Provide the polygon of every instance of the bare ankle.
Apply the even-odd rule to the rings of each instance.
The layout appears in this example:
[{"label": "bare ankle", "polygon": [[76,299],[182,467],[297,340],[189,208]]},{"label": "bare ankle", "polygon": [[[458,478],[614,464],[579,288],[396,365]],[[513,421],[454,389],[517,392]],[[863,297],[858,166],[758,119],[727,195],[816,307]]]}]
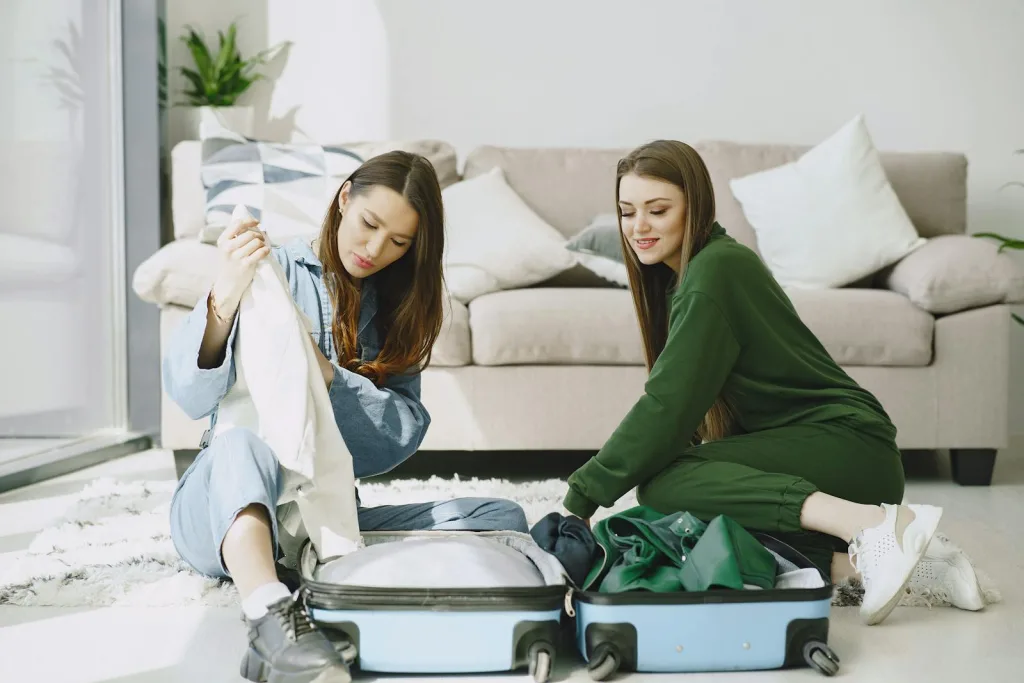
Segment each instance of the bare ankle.
[{"label": "bare ankle", "polygon": [[885,520],[885,511],[879,506],[861,504],[837,498],[821,492],[815,492],[805,500],[801,513],[801,526],[805,529],[829,534],[850,543],[863,529],[879,526]]}]

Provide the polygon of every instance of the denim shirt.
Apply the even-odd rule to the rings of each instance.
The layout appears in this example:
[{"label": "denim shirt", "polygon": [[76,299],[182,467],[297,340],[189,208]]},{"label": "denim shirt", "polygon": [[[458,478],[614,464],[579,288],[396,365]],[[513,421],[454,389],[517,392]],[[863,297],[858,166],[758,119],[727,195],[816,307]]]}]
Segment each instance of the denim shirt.
[{"label": "denim shirt", "polygon": [[[340,432],[352,456],[355,477],[360,478],[386,473],[411,456],[422,442],[431,419],[420,398],[420,374],[416,372],[391,377],[378,389],[371,380],[339,366],[331,331],[332,309],[323,278],[322,264],[308,243],[295,239],[271,250],[284,270],[294,301],[312,323],[314,340],[335,368],[329,396]],[[187,317],[171,334],[162,367],[164,385],[169,396],[192,420],[210,416],[210,425],[215,424],[218,405],[236,380],[232,349],[238,322],[237,314],[228,338],[224,361],[218,368],[204,369],[198,368],[198,356],[207,321],[207,291]],[[377,358],[381,345],[376,318],[377,296],[372,277],[362,281],[359,327],[357,337],[362,360]]]}]

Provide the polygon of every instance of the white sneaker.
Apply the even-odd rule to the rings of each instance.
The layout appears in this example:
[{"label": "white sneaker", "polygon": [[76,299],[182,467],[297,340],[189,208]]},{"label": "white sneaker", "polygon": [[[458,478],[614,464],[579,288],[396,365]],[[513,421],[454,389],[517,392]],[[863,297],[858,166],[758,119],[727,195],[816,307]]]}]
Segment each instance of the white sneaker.
[{"label": "white sneaker", "polygon": [[879,623],[887,617],[899,602],[915,568],[923,556],[936,530],[942,514],[941,508],[925,505],[900,506],[883,504],[885,519],[880,525],[863,530],[850,545],[849,552],[851,561],[861,576],[865,591],[860,610],[861,618],[870,625]]},{"label": "white sneaker", "polygon": [[964,610],[977,611],[985,608],[985,598],[973,565],[965,553],[941,533],[937,533],[929,544],[923,558],[912,574],[906,589],[908,596],[906,601],[930,605],[934,602],[947,603]]}]

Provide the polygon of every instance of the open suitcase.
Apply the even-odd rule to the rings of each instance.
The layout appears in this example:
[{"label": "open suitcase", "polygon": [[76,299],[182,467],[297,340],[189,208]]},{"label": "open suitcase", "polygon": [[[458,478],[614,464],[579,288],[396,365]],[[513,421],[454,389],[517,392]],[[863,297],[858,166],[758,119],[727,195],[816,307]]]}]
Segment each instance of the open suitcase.
[{"label": "open suitcase", "polygon": [[[353,558],[381,544],[400,544],[405,541],[476,539],[492,541],[527,558],[542,578],[542,585],[498,587],[477,586],[463,587],[392,585],[384,578],[358,585],[340,583],[331,576],[332,562],[319,565],[310,544],[302,552],[300,567],[304,598],[312,618],[359,671],[414,674],[505,672],[526,667],[537,683],[547,681],[556,654],[561,616],[567,603],[567,588],[563,569],[556,559],[539,548],[529,535],[512,532],[427,532],[365,532],[366,549],[348,556]],[[421,565],[418,570],[428,575],[432,568]]]},{"label": "open suitcase", "polygon": [[[730,590],[666,593],[643,592],[605,593],[594,591],[573,591],[570,615],[576,617],[577,645],[587,662],[590,678],[601,682],[618,671],[655,672],[702,672],[788,668],[807,664],[829,677],[838,671],[839,659],[827,644],[833,586],[824,574],[822,587],[804,589]],[[814,566],[796,550],[766,534],[754,534],[764,546],[803,569]]]}]

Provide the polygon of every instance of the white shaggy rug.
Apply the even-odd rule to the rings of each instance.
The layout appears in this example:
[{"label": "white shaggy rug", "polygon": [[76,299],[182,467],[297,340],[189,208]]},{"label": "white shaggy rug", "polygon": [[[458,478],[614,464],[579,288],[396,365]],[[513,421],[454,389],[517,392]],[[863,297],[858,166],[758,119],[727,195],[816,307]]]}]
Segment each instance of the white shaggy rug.
[{"label": "white shaggy rug", "polygon": [[[237,594],[231,582],[210,579],[197,574],[180,560],[170,539],[168,511],[175,482],[122,482],[105,478],[89,483],[59,523],[40,532],[20,557],[0,569],[0,604],[67,607],[132,606],[237,606]],[[561,510],[561,501],[567,486],[561,479],[517,484],[495,479],[481,480],[443,479],[435,477],[427,480],[397,480],[385,484],[365,483],[358,487],[363,504],[369,506],[418,502],[469,496],[508,498],[520,503],[531,526],[548,513]],[[863,590],[854,583],[837,588],[834,605],[858,605]],[[628,494],[612,509],[599,509],[595,521],[637,505],[633,494]],[[905,605],[941,605],[945,602],[942,596],[907,596],[902,600]],[[999,601],[998,591],[983,577],[988,602]]]}]

